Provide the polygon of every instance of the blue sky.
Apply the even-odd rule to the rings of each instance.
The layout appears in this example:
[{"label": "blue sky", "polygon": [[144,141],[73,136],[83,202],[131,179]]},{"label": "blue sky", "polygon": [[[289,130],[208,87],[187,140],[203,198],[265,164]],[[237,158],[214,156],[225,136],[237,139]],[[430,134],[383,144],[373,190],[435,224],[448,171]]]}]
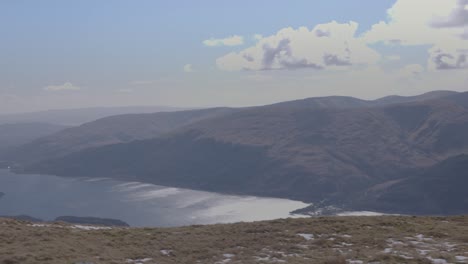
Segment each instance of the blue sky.
[{"label": "blue sky", "polygon": [[[339,94],[370,98],[396,93],[409,95],[436,89],[462,90],[466,85],[464,56],[465,39],[459,36],[468,31],[468,26],[454,15],[457,8],[463,11],[466,3],[456,0],[423,0],[283,1],[270,0],[248,1],[89,1],[41,1],[5,0],[0,3],[0,111],[5,113],[59,108],[120,105],[235,106],[263,104],[312,96]],[[380,74],[387,76],[394,75],[392,86],[380,87],[378,80],[369,80]],[[435,87],[434,81],[425,75],[456,81]],[[260,64],[266,59],[265,46],[276,52],[268,65]],[[316,38],[318,25],[324,25],[328,40]],[[281,40],[287,40],[284,49],[279,47]],[[242,60],[250,55],[253,63]],[[433,30],[435,40],[427,39]],[[219,45],[207,45],[207,39]],[[434,12],[421,12],[421,8]],[[240,39],[228,41],[233,36]],[[381,21],[379,28],[373,29]]]}]

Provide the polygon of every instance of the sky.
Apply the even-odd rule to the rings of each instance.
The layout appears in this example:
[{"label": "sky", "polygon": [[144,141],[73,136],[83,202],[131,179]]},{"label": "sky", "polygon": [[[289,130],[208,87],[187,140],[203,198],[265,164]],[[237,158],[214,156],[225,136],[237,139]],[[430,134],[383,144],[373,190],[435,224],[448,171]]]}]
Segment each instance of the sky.
[{"label": "sky", "polygon": [[103,106],[156,105],[186,107],[236,106],[262,105],[282,101],[318,96],[341,95],[370,99],[391,95],[413,95],[435,90],[468,91],[468,0],[335,0],[321,1],[299,0],[290,1],[268,0],[247,1],[191,0],[156,1],[152,0],[84,0],[78,1],[56,0],[0,0],[0,114],[55,109]]}]

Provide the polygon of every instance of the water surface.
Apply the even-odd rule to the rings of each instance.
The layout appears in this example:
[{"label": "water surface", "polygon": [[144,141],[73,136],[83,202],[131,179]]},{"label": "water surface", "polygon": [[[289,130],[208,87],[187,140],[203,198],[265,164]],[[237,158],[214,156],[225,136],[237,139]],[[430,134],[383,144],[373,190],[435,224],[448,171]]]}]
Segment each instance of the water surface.
[{"label": "water surface", "polygon": [[308,205],[298,201],[282,199],[246,196],[237,196],[167,187],[137,182],[126,182],[118,181],[107,178],[92,179],[88,178],[65,178],[47,175],[34,175],[14,174],[6,170],[0,170],[0,192],[6,193],[0,200],[0,215],[27,215],[47,220],[51,220],[63,215],[86,216],[120,219],[133,226],[175,226],[195,224],[227,223],[231,222],[265,220],[290,217],[290,212]]}]

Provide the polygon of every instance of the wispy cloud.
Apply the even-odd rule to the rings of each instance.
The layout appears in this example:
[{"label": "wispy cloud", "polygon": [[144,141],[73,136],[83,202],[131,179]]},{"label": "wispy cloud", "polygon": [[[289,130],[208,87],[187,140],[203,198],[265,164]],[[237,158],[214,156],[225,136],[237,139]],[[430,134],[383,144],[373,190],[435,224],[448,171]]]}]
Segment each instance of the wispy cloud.
[{"label": "wispy cloud", "polygon": [[185,66],[184,64],[183,71],[189,73],[194,71],[193,68],[192,64],[186,64]]},{"label": "wispy cloud", "polygon": [[53,92],[58,91],[74,91],[81,90],[81,88],[72,84],[73,83],[67,82],[61,85],[50,85],[43,88],[45,91],[49,91]]},{"label": "wispy cloud", "polygon": [[205,46],[213,47],[218,46],[234,46],[243,45],[244,43],[244,39],[242,36],[235,35],[225,38],[218,38],[220,39],[212,38],[202,41]]}]

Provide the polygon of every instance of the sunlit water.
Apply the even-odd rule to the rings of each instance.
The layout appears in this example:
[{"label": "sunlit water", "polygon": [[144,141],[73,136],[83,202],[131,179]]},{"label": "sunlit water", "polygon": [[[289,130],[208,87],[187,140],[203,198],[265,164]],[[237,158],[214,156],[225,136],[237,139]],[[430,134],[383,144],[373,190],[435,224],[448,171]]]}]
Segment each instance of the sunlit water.
[{"label": "sunlit water", "polygon": [[302,202],[284,199],[266,198],[247,196],[236,196],[160,186],[135,182],[125,182],[104,178],[99,179],[73,178],[65,178],[47,175],[28,175],[14,174],[6,170],[0,170],[0,192],[6,193],[0,200],[0,215],[27,215],[47,220],[51,220],[59,216],[69,215],[76,216],[86,216],[119,219],[133,226],[175,226],[195,224],[204,224],[264,220],[291,217],[290,212],[308,205]]}]

